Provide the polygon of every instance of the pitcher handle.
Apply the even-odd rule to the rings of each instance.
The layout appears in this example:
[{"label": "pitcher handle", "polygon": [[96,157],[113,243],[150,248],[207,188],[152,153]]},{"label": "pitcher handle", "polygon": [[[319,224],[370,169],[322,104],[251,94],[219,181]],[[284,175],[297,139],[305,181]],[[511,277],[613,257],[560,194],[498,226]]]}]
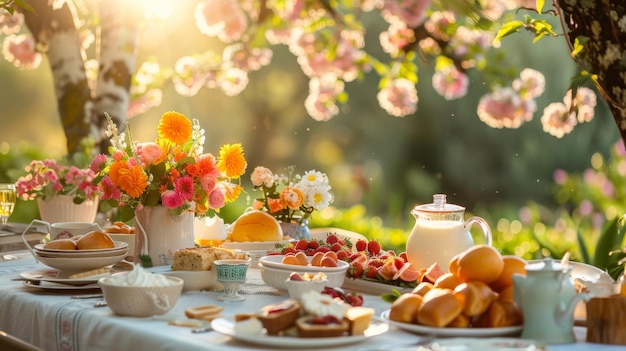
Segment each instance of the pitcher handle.
[{"label": "pitcher handle", "polygon": [[469,227],[474,224],[478,224],[482,231],[485,240],[485,244],[489,246],[493,246],[493,240],[492,233],[490,227],[486,221],[482,218],[477,216],[473,216],[468,219],[465,223],[465,227],[469,230]]},{"label": "pitcher handle", "polygon": [[47,228],[47,234],[49,234],[51,230],[51,227],[50,223],[41,220],[35,219],[31,221],[31,222],[22,233],[21,238],[26,247],[37,261],[37,255],[31,246],[28,242],[25,237],[26,233],[28,233],[29,229],[35,224],[41,224],[46,226]]}]

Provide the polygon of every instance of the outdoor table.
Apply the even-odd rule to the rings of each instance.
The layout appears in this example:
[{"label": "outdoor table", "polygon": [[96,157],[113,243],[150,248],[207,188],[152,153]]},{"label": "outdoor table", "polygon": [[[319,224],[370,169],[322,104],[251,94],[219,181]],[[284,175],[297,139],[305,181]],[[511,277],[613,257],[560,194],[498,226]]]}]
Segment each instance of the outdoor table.
[{"label": "outdoor table", "polygon": [[[50,268],[35,261],[28,251],[10,252],[12,259],[0,262],[0,330],[46,350],[83,350],[87,351],[108,350],[158,351],[163,350],[270,350],[275,348],[244,343],[213,331],[199,334],[191,333],[191,328],[169,325],[167,321],[184,318],[184,310],[190,307],[209,304],[223,305],[224,309],[223,316],[227,317],[239,313],[256,311],[262,306],[279,302],[287,298],[286,294],[265,285],[257,268],[249,268],[247,283],[240,288],[246,299],[241,302],[222,302],[217,300],[218,291],[192,291],[183,293],[173,310],[162,316],[146,318],[120,317],[116,315],[107,307],[95,308],[93,299],[71,299],[75,293],[51,292],[27,286],[21,281],[11,280],[19,277],[19,273]],[[402,345],[418,340],[420,336],[390,326],[389,331],[360,343],[324,349],[341,350],[361,350],[379,347],[383,350],[397,349]],[[584,327],[575,327],[575,332],[579,341],[574,344],[549,345],[549,350],[584,351],[623,350],[624,346],[592,344],[584,342],[586,331]],[[377,316],[389,308],[389,304],[376,295],[363,294],[365,306],[374,307]]]}]

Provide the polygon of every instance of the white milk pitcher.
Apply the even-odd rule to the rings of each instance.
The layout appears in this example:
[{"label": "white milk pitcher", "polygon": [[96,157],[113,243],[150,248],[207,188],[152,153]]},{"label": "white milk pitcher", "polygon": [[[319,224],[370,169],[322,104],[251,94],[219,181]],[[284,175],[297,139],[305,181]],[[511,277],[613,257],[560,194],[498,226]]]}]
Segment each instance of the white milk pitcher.
[{"label": "white milk pitcher", "polygon": [[464,216],[465,207],[446,203],[446,194],[434,194],[433,203],[416,206],[410,213],[415,217],[416,222],[407,240],[406,247],[407,258],[415,269],[427,268],[436,262],[444,272],[448,271],[449,261],[456,255],[473,246],[474,242],[469,229],[474,224],[478,224],[482,230],[486,245],[492,246],[492,234],[489,226],[483,218],[475,216],[465,221]]}]

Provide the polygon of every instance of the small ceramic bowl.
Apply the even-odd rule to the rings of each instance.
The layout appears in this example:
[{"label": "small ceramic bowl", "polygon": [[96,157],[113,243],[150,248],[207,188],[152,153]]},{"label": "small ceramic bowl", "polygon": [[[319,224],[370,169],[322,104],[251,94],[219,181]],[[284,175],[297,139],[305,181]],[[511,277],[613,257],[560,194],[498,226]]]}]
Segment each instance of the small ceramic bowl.
[{"label": "small ceramic bowl", "polygon": [[147,317],[164,314],[171,310],[176,304],[181,294],[183,286],[183,280],[176,277],[166,276],[171,285],[163,286],[123,286],[111,284],[108,277],[102,278],[98,281],[107,304],[115,314],[122,316],[143,317]]},{"label": "small ceramic bowl", "polygon": [[303,293],[307,292],[312,290],[318,292],[322,292],[328,283],[328,279],[318,280],[311,280],[307,281],[303,280],[302,281],[292,280],[288,278],[285,282],[285,285],[290,296],[292,298],[299,300]]}]

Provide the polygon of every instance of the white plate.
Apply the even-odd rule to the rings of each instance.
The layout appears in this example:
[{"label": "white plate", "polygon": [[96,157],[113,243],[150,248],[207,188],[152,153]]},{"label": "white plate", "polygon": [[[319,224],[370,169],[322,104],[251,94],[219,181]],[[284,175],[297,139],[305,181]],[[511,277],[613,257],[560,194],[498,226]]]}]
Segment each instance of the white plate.
[{"label": "white plate", "polygon": [[82,286],[97,283],[98,279],[109,275],[109,273],[102,274],[86,277],[85,278],[71,279],[59,277],[59,271],[55,270],[37,270],[31,271],[23,272],[19,274],[20,278],[30,281],[35,282],[44,282],[61,283],[67,286]]},{"label": "white plate", "polygon": [[67,273],[75,273],[84,272],[115,264],[123,260],[126,256],[126,251],[123,251],[121,255],[116,256],[100,257],[73,258],[57,257],[54,258],[37,256],[36,259],[45,265]]},{"label": "white plate", "polygon": [[71,255],[79,253],[88,254],[96,254],[109,251],[121,250],[128,247],[128,243],[120,241],[114,241],[114,248],[96,249],[72,250],[56,249],[44,248],[45,244],[37,244],[33,246],[37,251],[45,252],[60,253],[64,254]]},{"label": "white plate", "polygon": [[372,295],[379,295],[384,294],[391,293],[393,289],[397,290],[401,293],[410,293],[414,288],[405,288],[393,285],[369,281],[363,279],[359,279],[349,278],[347,276],[342,285],[342,288],[353,291],[367,294]]},{"label": "white plate", "polygon": [[65,252],[57,252],[38,250],[35,251],[35,254],[40,257],[61,258],[87,258],[104,257],[117,256],[129,252],[128,246],[120,247],[121,248],[107,251],[87,252],[83,252],[83,250],[77,250],[73,251],[69,250]]},{"label": "white plate", "polygon": [[237,340],[251,344],[276,347],[291,347],[297,349],[308,347],[329,347],[345,345],[361,342],[370,338],[384,333],[388,331],[388,324],[376,318],[373,319],[370,327],[366,330],[364,335],[321,338],[305,338],[282,336],[250,335],[234,334],[234,321],[223,318],[217,318],[211,322],[212,329],[220,333],[229,336]]},{"label": "white plate", "polygon": [[245,251],[253,251],[257,250],[270,251],[274,250],[277,246],[286,245],[289,241],[286,240],[282,241],[278,241],[256,242],[236,242],[226,241],[220,245],[231,249],[235,249]]},{"label": "white plate", "polygon": [[39,284],[34,283],[30,281],[26,281],[22,283],[28,287],[41,289],[45,291],[51,291],[56,292],[60,291],[64,292],[81,290],[99,290],[100,288],[98,284],[92,284],[77,286],[48,282],[42,282]]},{"label": "white plate", "polygon": [[453,351],[482,351],[486,350],[495,351],[535,351],[540,350],[543,345],[539,344],[534,341],[516,338],[486,338],[482,339],[474,338],[451,338],[449,339],[437,339],[434,344],[433,342],[432,349],[436,343],[442,349]]},{"label": "white plate", "polygon": [[[294,265],[281,263],[282,259],[286,256],[282,255],[272,255],[259,258],[259,263],[266,267],[284,270],[295,270],[303,272],[334,272],[345,271],[349,268],[349,263],[341,260],[337,261],[337,267],[324,267],[314,266]],[[312,256],[307,256],[307,259],[310,263],[312,259]]]},{"label": "white plate", "polygon": [[389,316],[390,310],[386,310],[381,315],[382,319],[395,326],[403,330],[418,334],[431,335],[447,337],[488,337],[514,335],[518,334],[523,330],[523,325],[517,326],[494,328],[438,328],[415,324],[403,323],[389,320]]}]

